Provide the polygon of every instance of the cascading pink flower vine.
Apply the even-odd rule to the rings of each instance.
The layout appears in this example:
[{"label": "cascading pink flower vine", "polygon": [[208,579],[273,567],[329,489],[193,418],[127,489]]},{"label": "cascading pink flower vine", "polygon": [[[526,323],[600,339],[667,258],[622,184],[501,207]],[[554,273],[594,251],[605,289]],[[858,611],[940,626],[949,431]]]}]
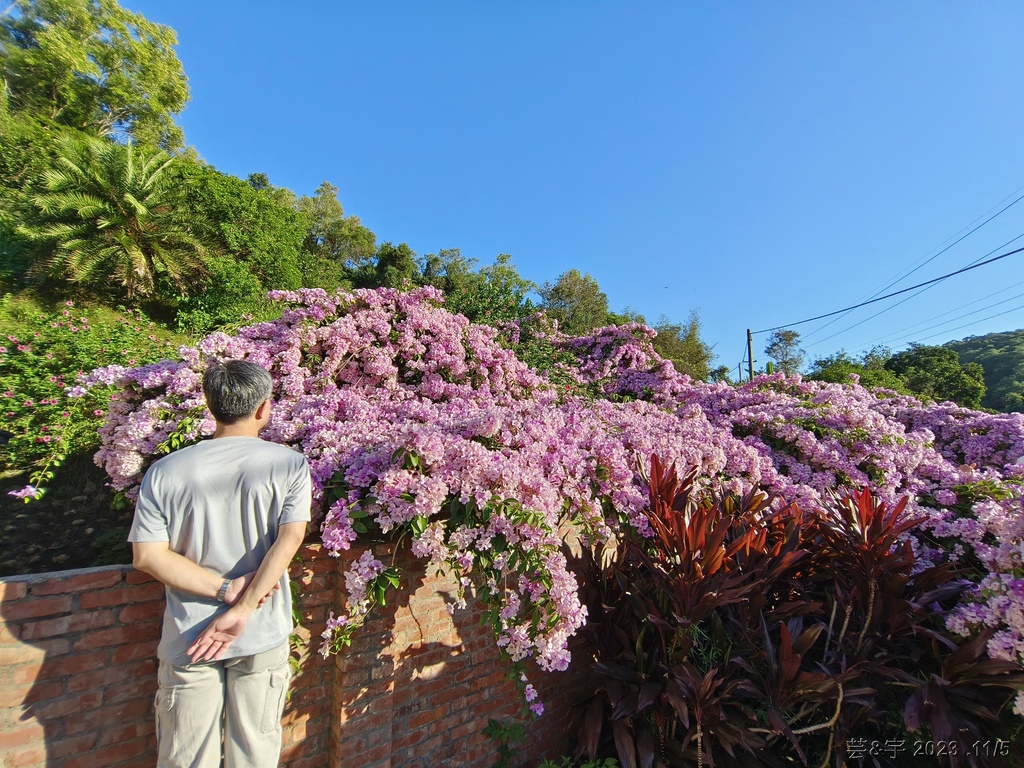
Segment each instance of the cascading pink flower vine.
[{"label": "cascading pink flower vine", "polygon": [[[406,292],[384,289],[328,294],[320,289],[273,293],[285,308],[280,320],[245,327],[233,336],[215,332],[171,361],[135,368],[111,366],[81,377],[82,388],[114,387],[97,459],[115,488],[133,497],[147,465],[158,454],[212,433],[213,422],[202,406],[201,373],[210,360],[248,358],[268,368],[275,380],[275,408],[265,438],[292,446],[309,458],[324,547],[335,553],[353,546],[363,530],[408,531],[413,554],[454,573],[461,588],[451,608],[464,605],[462,591],[473,586],[493,606],[492,623],[499,647],[516,664],[531,658],[543,669],[564,669],[569,663],[568,640],[587,618],[561,546],[569,530],[593,543],[607,538],[624,520],[644,532],[646,496],[643,469],[652,453],[674,459],[704,480],[740,492],[759,487],[784,500],[814,506],[839,486],[867,486],[887,502],[909,495],[911,513],[928,517],[912,542],[924,562],[975,557],[989,570],[979,587],[949,619],[950,627],[967,635],[985,624],[1001,627],[989,648],[994,655],[1024,661],[1024,591],[1017,576],[1024,565],[1021,484],[1024,469],[1013,462],[1024,453],[1024,416],[983,414],[947,404],[931,405],[888,393],[771,375],[737,387],[691,381],[654,353],[651,329],[635,325],[599,329],[582,338],[553,334],[549,340],[577,363],[560,363],[559,376],[574,386],[560,388],[516,358],[517,329],[475,325],[443,308],[439,290],[423,288]],[[347,571],[347,613],[330,619],[323,648],[337,648],[372,607],[374,591],[395,574],[366,554]],[[537,695],[520,671],[526,696]]]}]

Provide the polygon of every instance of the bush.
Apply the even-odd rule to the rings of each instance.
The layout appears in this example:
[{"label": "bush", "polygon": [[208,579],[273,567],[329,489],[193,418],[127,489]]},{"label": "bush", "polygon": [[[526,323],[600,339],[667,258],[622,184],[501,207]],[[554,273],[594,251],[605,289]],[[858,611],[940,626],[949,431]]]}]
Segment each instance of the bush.
[{"label": "bush", "polygon": [[[1004,716],[1014,693],[1024,687],[1024,674],[1015,662],[990,658],[984,649],[995,631],[989,628],[969,640],[958,640],[944,627],[944,618],[967,588],[950,564],[922,567],[906,534],[920,522],[905,515],[905,503],[890,507],[865,492],[847,494],[826,507],[806,512],[791,504],[773,510],[766,495],[755,491],[741,496],[699,491],[693,472],[681,481],[653,457],[650,475],[649,539],[627,531],[606,566],[593,556],[583,556],[589,623],[583,631],[593,645],[602,682],[585,715],[581,750],[593,759],[604,735],[612,741],[623,766],[663,764],[736,766],[831,765],[838,755],[853,756],[858,743],[929,741],[948,745],[948,765],[997,765],[1021,757]],[[1005,744],[1006,755],[985,755],[979,744]]]},{"label": "bush", "polygon": [[85,310],[68,301],[49,311],[27,296],[15,297],[9,294],[0,299],[0,324],[10,332],[0,342],[0,402],[9,439],[0,452],[0,471],[11,473],[30,472],[30,485],[17,493],[29,499],[37,494],[39,486],[51,477],[53,466],[71,454],[94,450],[99,446],[98,429],[106,415],[109,398],[117,398],[99,387],[87,397],[68,397],[76,391],[77,375],[104,365],[137,366],[164,357],[174,345],[171,337],[138,311]]}]

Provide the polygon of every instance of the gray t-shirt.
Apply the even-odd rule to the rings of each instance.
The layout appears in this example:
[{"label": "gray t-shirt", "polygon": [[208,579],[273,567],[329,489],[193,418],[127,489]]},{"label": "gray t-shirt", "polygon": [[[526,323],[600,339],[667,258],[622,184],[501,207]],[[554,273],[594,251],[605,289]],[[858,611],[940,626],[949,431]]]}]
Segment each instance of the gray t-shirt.
[{"label": "gray t-shirt", "polygon": [[[144,476],[128,540],[132,542],[169,542],[171,549],[210,571],[231,579],[257,569],[275,540],[279,524],[310,521],[311,483],[309,468],[304,455],[281,445],[249,437],[222,437],[204,441],[171,454],[154,463]],[[186,650],[211,620],[228,607],[214,598],[206,598],[168,587],[158,658],[177,665],[188,664]],[[223,658],[246,656],[269,650],[286,641],[292,630],[291,597],[286,573],[271,598],[253,613],[241,637],[232,644]]]}]

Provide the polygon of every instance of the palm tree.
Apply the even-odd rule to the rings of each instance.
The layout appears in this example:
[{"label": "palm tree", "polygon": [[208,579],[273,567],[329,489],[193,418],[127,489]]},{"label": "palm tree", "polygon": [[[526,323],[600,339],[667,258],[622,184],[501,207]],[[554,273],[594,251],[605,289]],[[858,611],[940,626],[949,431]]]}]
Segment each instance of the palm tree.
[{"label": "palm tree", "polygon": [[164,151],[153,152],[95,137],[68,135],[58,140],[56,163],[43,174],[43,191],[31,198],[41,217],[35,226],[23,226],[20,230],[34,239],[52,243],[52,253],[38,265],[38,270],[76,282],[117,281],[131,299],[154,295],[159,278],[164,278],[181,292],[206,273],[205,260],[209,249],[195,234],[198,230],[185,208],[176,204],[167,171],[175,161]]}]

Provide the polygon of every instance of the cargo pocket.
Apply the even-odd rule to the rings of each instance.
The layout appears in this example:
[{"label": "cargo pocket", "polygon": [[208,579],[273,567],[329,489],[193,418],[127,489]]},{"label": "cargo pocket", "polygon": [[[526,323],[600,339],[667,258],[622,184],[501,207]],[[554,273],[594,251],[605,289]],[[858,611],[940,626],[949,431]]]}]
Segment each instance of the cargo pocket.
[{"label": "cargo pocket", "polygon": [[159,744],[162,730],[168,733],[173,732],[173,715],[171,714],[174,703],[176,690],[172,687],[168,687],[162,688],[158,688],[154,698],[154,704],[156,735]]},{"label": "cargo pocket", "polygon": [[286,668],[271,670],[270,677],[261,723],[261,733],[269,733],[280,727],[285,696],[290,676],[287,667]]}]

